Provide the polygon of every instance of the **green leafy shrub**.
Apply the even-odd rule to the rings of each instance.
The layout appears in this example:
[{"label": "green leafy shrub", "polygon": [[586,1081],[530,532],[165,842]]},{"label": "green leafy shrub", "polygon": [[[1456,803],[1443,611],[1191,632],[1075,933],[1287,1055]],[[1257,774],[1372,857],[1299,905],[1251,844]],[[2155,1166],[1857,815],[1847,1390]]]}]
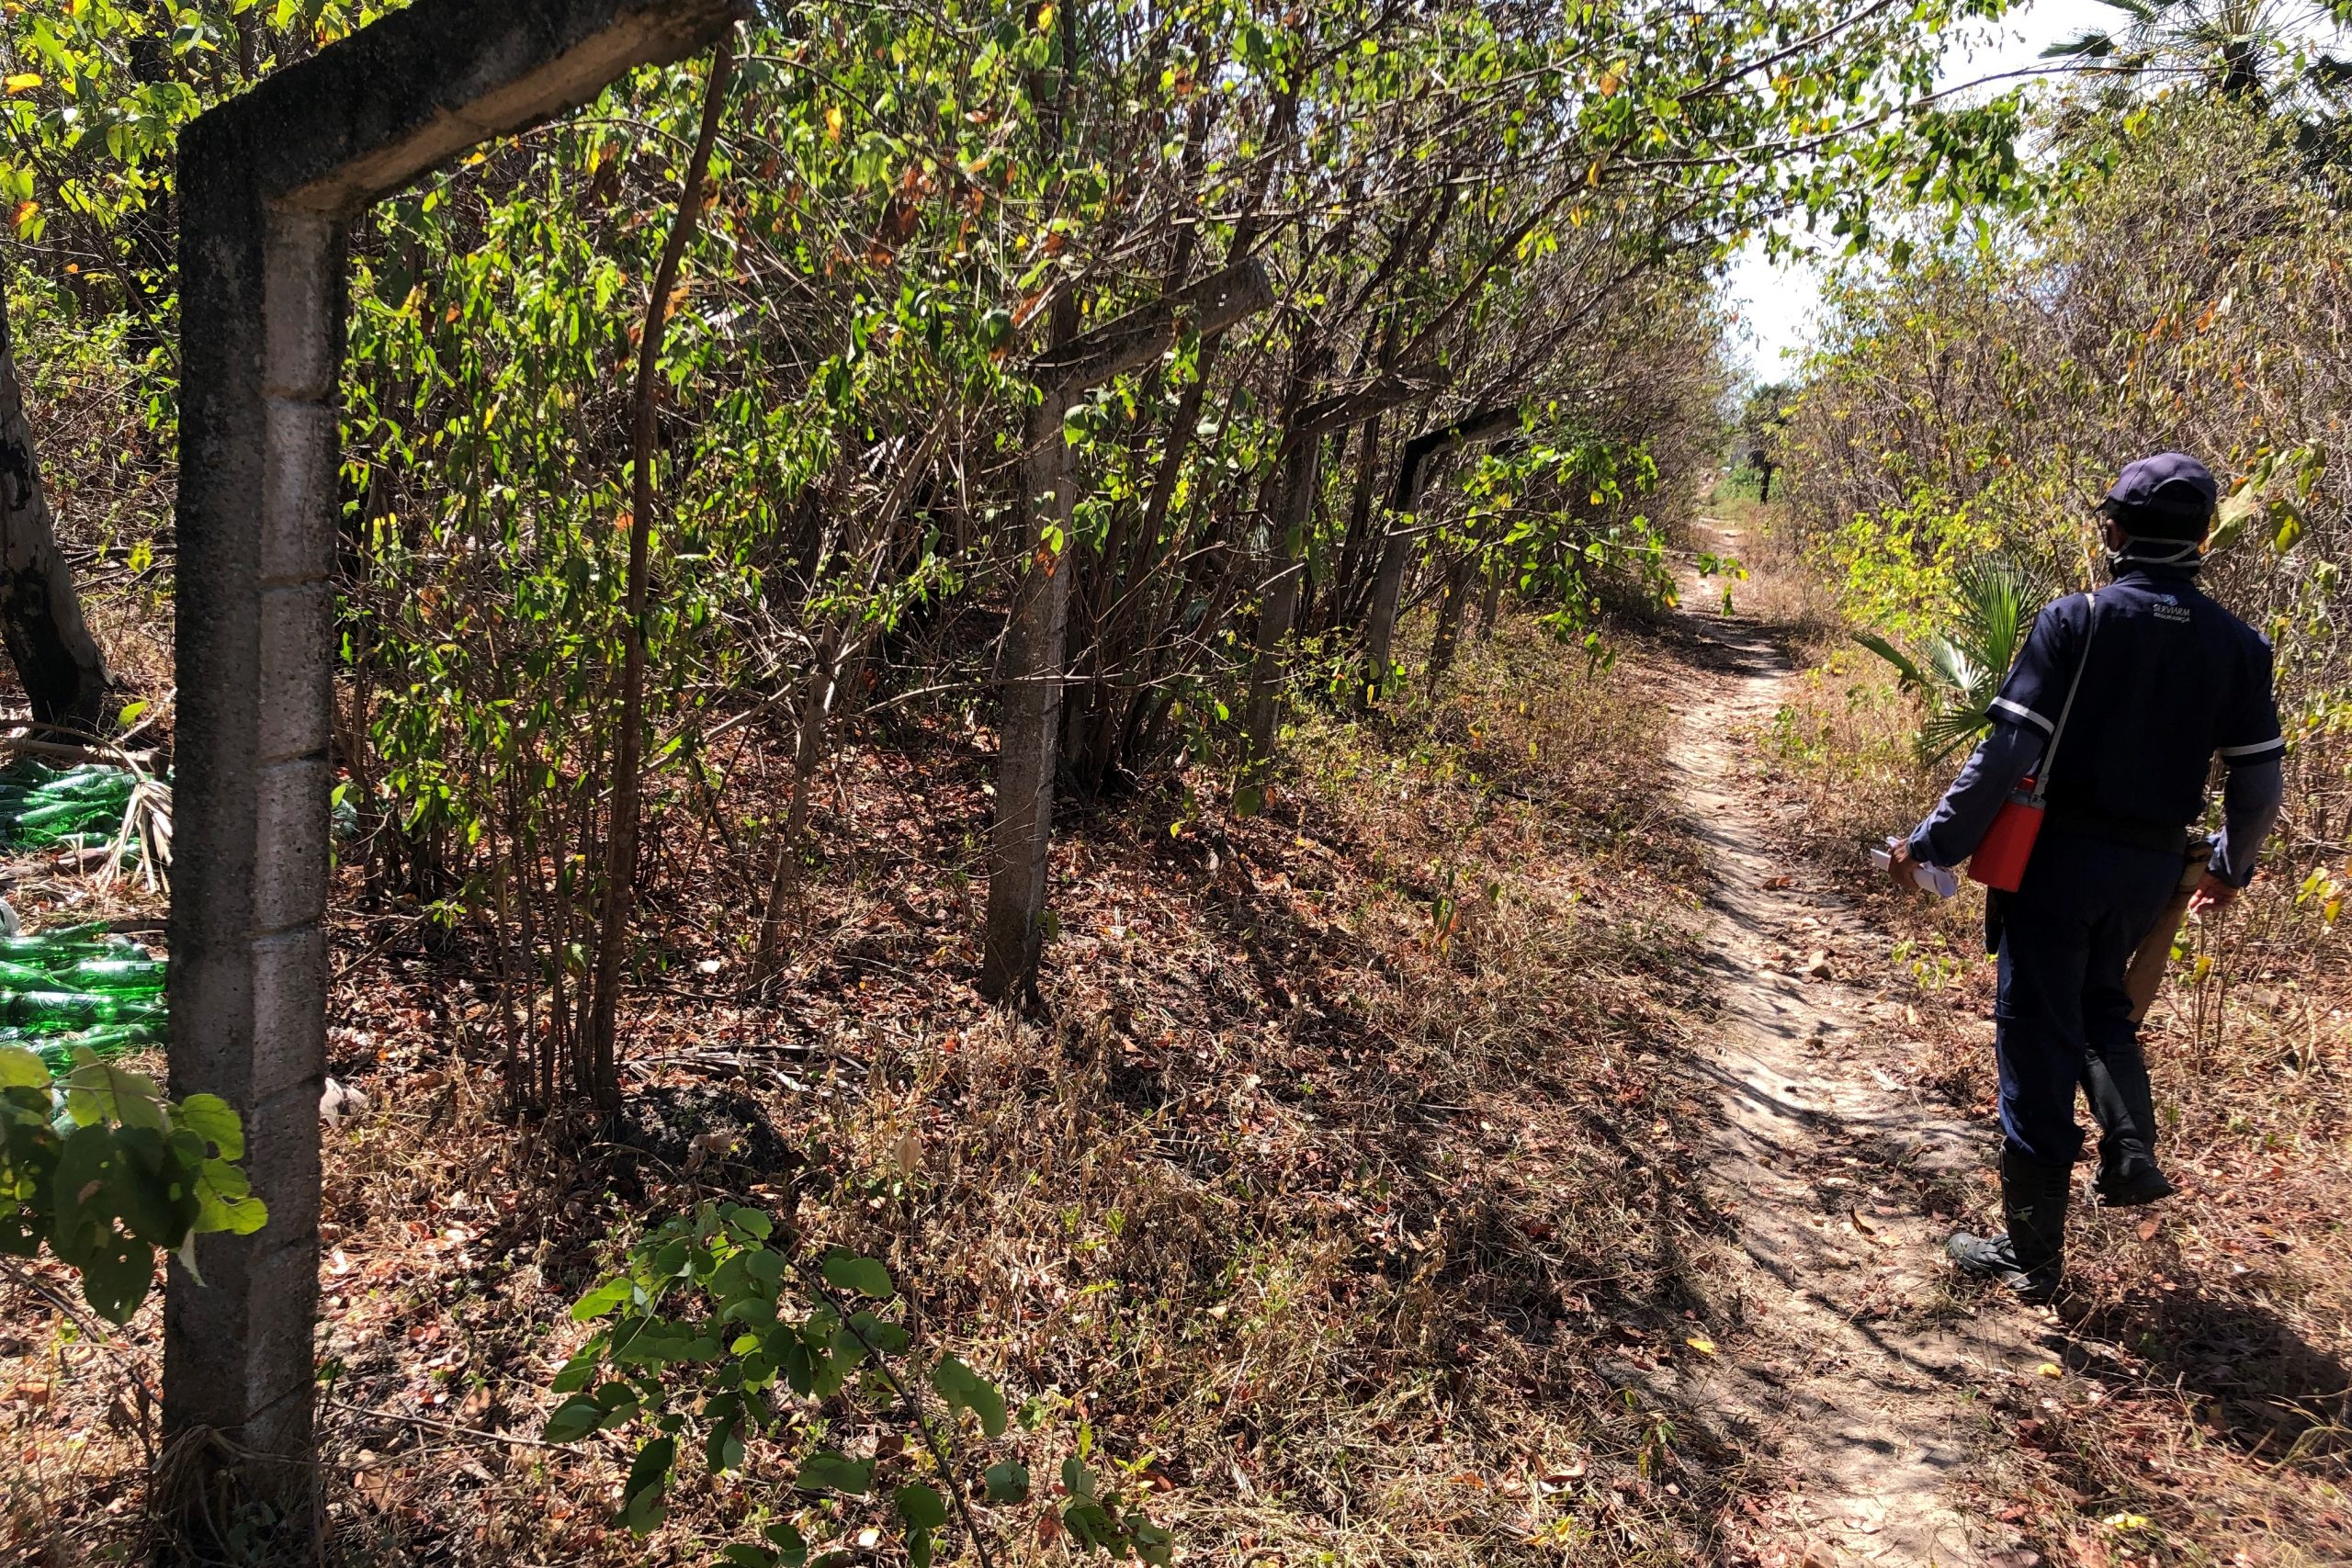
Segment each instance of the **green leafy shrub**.
[{"label": "green leafy shrub", "polygon": [[1954,613],[1949,626],[1922,638],[1917,660],[1876,633],[1857,632],[1856,640],[1894,666],[1905,688],[1921,694],[1929,706],[1918,741],[1924,758],[1936,761],[1975,741],[1989,728],[1991,704],[2021,652],[2044,597],[2025,569],[2006,555],[1981,555],[1967,559],[1954,571],[1951,594]]},{"label": "green leafy shrub", "polygon": [[[797,1492],[858,1499],[876,1494],[885,1461],[854,1458],[826,1444],[819,1406],[850,1393],[899,1414],[921,1441],[908,1461],[916,1472],[887,1492],[912,1564],[929,1564],[952,1508],[970,1531],[978,1529],[957,1486],[959,1436],[974,1428],[986,1443],[1005,1437],[1010,1418],[1001,1391],[951,1354],[925,1364],[906,1327],[884,1316],[898,1290],[883,1264],[834,1247],[808,1261],[792,1249],[764,1212],[730,1204],[707,1203],[648,1234],[630,1249],[627,1269],[589,1291],[571,1309],[574,1319],[603,1324],[555,1377],[552,1390],[564,1397],[548,1420],[545,1440],[561,1445],[627,1427],[645,1433],[625,1484],[617,1522],[642,1535],[662,1521],[683,1438],[696,1441],[709,1474],[741,1470],[750,1442],[765,1439],[797,1450]],[[1083,1434],[1078,1453],[1062,1462],[1060,1527],[1081,1547],[1163,1565],[1172,1559],[1170,1535],[1104,1486],[1089,1465]],[[810,1561],[810,1544],[796,1523],[778,1519],[755,1541],[728,1545],[721,1558],[742,1568],[798,1568]],[[987,1466],[980,1479],[989,1501],[1019,1505],[1031,1495],[1030,1472],[1007,1457]]]},{"label": "green leafy shrub", "polygon": [[2166,446],[2199,455],[2222,480],[2223,502],[2202,571],[2203,589],[2273,639],[2279,708],[2290,741],[2281,837],[2307,871],[2339,855],[2352,815],[2352,732],[2328,721],[2352,692],[2352,596],[2345,569],[2352,558],[2352,359],[2341,348],[2352,274],[2352,209],[2345,204],[2342,171],[2312,161],[2294,121],[2251,102],[2170,93],[2125,109],[2077,101],[2054,105],[2044,198],[1973,245],[1934,246],[1884,268],[1856,268],[1829,287],[1817,345],[1786,435],[1789,513],[1857,622],[1912,640],[1936,623],[1951,577],[1973,553],[1999,550],[2048,581],[2080,584],[2098,575],[2093,503],[2126,462]]},{"label": "green leafy shrub", "polygon": [[78,1049],[74,1067],[52,1088],[51,1069],[38,1054],[17,1046],[0,1047],[0,1254],[30,1258],[45,1244],[56,1258],[79,1271],[89,1304],[110,1322],[126,1323],[152,1287],[157,1250],[175,1253],[195,1275],[194,1240],[209,1233],[252,1234],[266,1223],[266,1209],[236,1163],[244,1155],[242,1124],[236,1111],[216,1096],[197,1094],[179,1103],[169,1102],[153,1081]]}]

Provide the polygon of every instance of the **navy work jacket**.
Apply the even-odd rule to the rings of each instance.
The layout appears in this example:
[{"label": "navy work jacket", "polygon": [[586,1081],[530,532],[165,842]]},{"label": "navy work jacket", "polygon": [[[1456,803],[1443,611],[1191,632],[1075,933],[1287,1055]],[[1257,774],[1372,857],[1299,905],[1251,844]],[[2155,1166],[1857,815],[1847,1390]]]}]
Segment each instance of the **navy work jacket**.
[{"label": "navy work jacket", "polygon": [[2134,564],[2092,597],[2075,593],[2052,604],[2037,616],[2025,650],[1992,705],[1994,717],[2052,734],[2078,666],[2082,678],[2053,758],[2045,753],[2049,803],[2137,827],[2180,829],[2202,816],[2212,756],[2233,768],[2278,760],[2285,751],[2272,689],[2272,653],[2267,640],[2201,592],[2188,571]]}]

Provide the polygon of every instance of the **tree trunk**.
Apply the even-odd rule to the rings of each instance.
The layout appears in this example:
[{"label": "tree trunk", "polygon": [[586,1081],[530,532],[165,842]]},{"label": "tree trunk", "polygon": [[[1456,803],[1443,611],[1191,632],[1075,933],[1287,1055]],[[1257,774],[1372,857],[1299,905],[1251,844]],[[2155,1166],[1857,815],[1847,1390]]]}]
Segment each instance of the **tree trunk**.
[{"label": "tree trunk", "polygon": [[1275,529],[1275,576],[1267,588],[1260,615],[1247,724],[1249,752],[1244,774],[1246,790],[1255,790],[1272,756],[1285,670],[1285,653],[1299,601],[1303,549],[1319,483],[1323,437],[1315,434],[1298,442],[1286,456]]},{"label": "tree trunk", "polygon": [[700,219],[704,184],[735,61],[732,28],[721,34],[714,54],[695,147],[686,170],[676,217],[656,269],[639,346],[633,437],[633,494],[624,622],[624,669],[615,740],[612,806],[588,1043],[588,1082],[582,1086],[607,1114],[619,1111],[620,1094],[616,1043],[617,998],[634,904],[643,735],[649,551],[656,495],[653,480],[660,363],[671,298],[684,254]]},{"label": "tree trunk", "polygon": [[822,760],[825,731],[841,685],[845,633],[836,626],[820,649],[807,682],[797,716],[793,777],[786,821],[779,839],[776,863],[763,922],[753,971],[755,984],[763,984],[775,976],[781,958],[785,920],[799,884],[799,860],[809,811],[814,774]]},{"label": "tree trunk", "polygon": [[1449,670],[1457,646],[1464,604],[1468,596],[1473,557],[1465,554],[1449,568],[1432,639],[1427,680],[1428,694],[1433,698]]},{"label": "tree trunk", "polygon": [[1064,687],[1064,660],[1072,567],[1070,532],[1074,483],[1062,429],[1064,392],[1050,387],[1024,429],[1022,477],[1027,560],[1006,638],[1004,692],[1000,725],[1000,762],[980,989],[989,998],[1001,998],[1033,980],[1043,936],[1052,814]]},{"label": "tree trunk", "polygon": [[55,544],[52,519],[41,482],[14,355],[13,334],[6,315],[5,276],[0,275],[0,630],[38,721],[96,732],[103,722],[111,680],[100,650],[87,629],[66,561]]}]

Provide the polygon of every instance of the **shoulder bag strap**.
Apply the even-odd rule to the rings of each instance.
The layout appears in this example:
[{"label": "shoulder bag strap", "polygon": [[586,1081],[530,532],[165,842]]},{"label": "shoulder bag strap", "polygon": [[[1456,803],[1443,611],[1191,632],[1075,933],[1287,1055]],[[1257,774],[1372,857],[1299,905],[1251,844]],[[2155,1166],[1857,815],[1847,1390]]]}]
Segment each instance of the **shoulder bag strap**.
[{"label": "shoulder bag strap", "polygon": [[2087,606],[2085,642],[2064,704],[2036,773],[2031,800],[2037,807],[2042,804],[2057,750],[2081,682],[2096,626],[2096,589],[2086,594]]}]

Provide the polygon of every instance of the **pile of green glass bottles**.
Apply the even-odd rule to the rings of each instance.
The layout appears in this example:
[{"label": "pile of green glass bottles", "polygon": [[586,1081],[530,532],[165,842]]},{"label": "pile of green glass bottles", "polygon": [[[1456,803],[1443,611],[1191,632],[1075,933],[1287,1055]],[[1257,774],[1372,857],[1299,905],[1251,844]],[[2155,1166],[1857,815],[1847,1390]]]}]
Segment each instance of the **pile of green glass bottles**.
[{"label": "pile of green glass bottles", "polygon": [[75,1048],[88,1048],[105,1059],[163,1043],[165,1037],[165,961],[152,957],[129,938],[111,934],[96,924],[0,938],[0,1042],[35,1048],[56,1071],[71,1065]]},{"label": "pile of green glass bottles", "polygon": [[111,843],[120,831],[137,780],[130,769],[93,762],[60,770],[32,759],[22,759],[0,770],[0,850],[17,851],[62,843],[78,849]]}]

